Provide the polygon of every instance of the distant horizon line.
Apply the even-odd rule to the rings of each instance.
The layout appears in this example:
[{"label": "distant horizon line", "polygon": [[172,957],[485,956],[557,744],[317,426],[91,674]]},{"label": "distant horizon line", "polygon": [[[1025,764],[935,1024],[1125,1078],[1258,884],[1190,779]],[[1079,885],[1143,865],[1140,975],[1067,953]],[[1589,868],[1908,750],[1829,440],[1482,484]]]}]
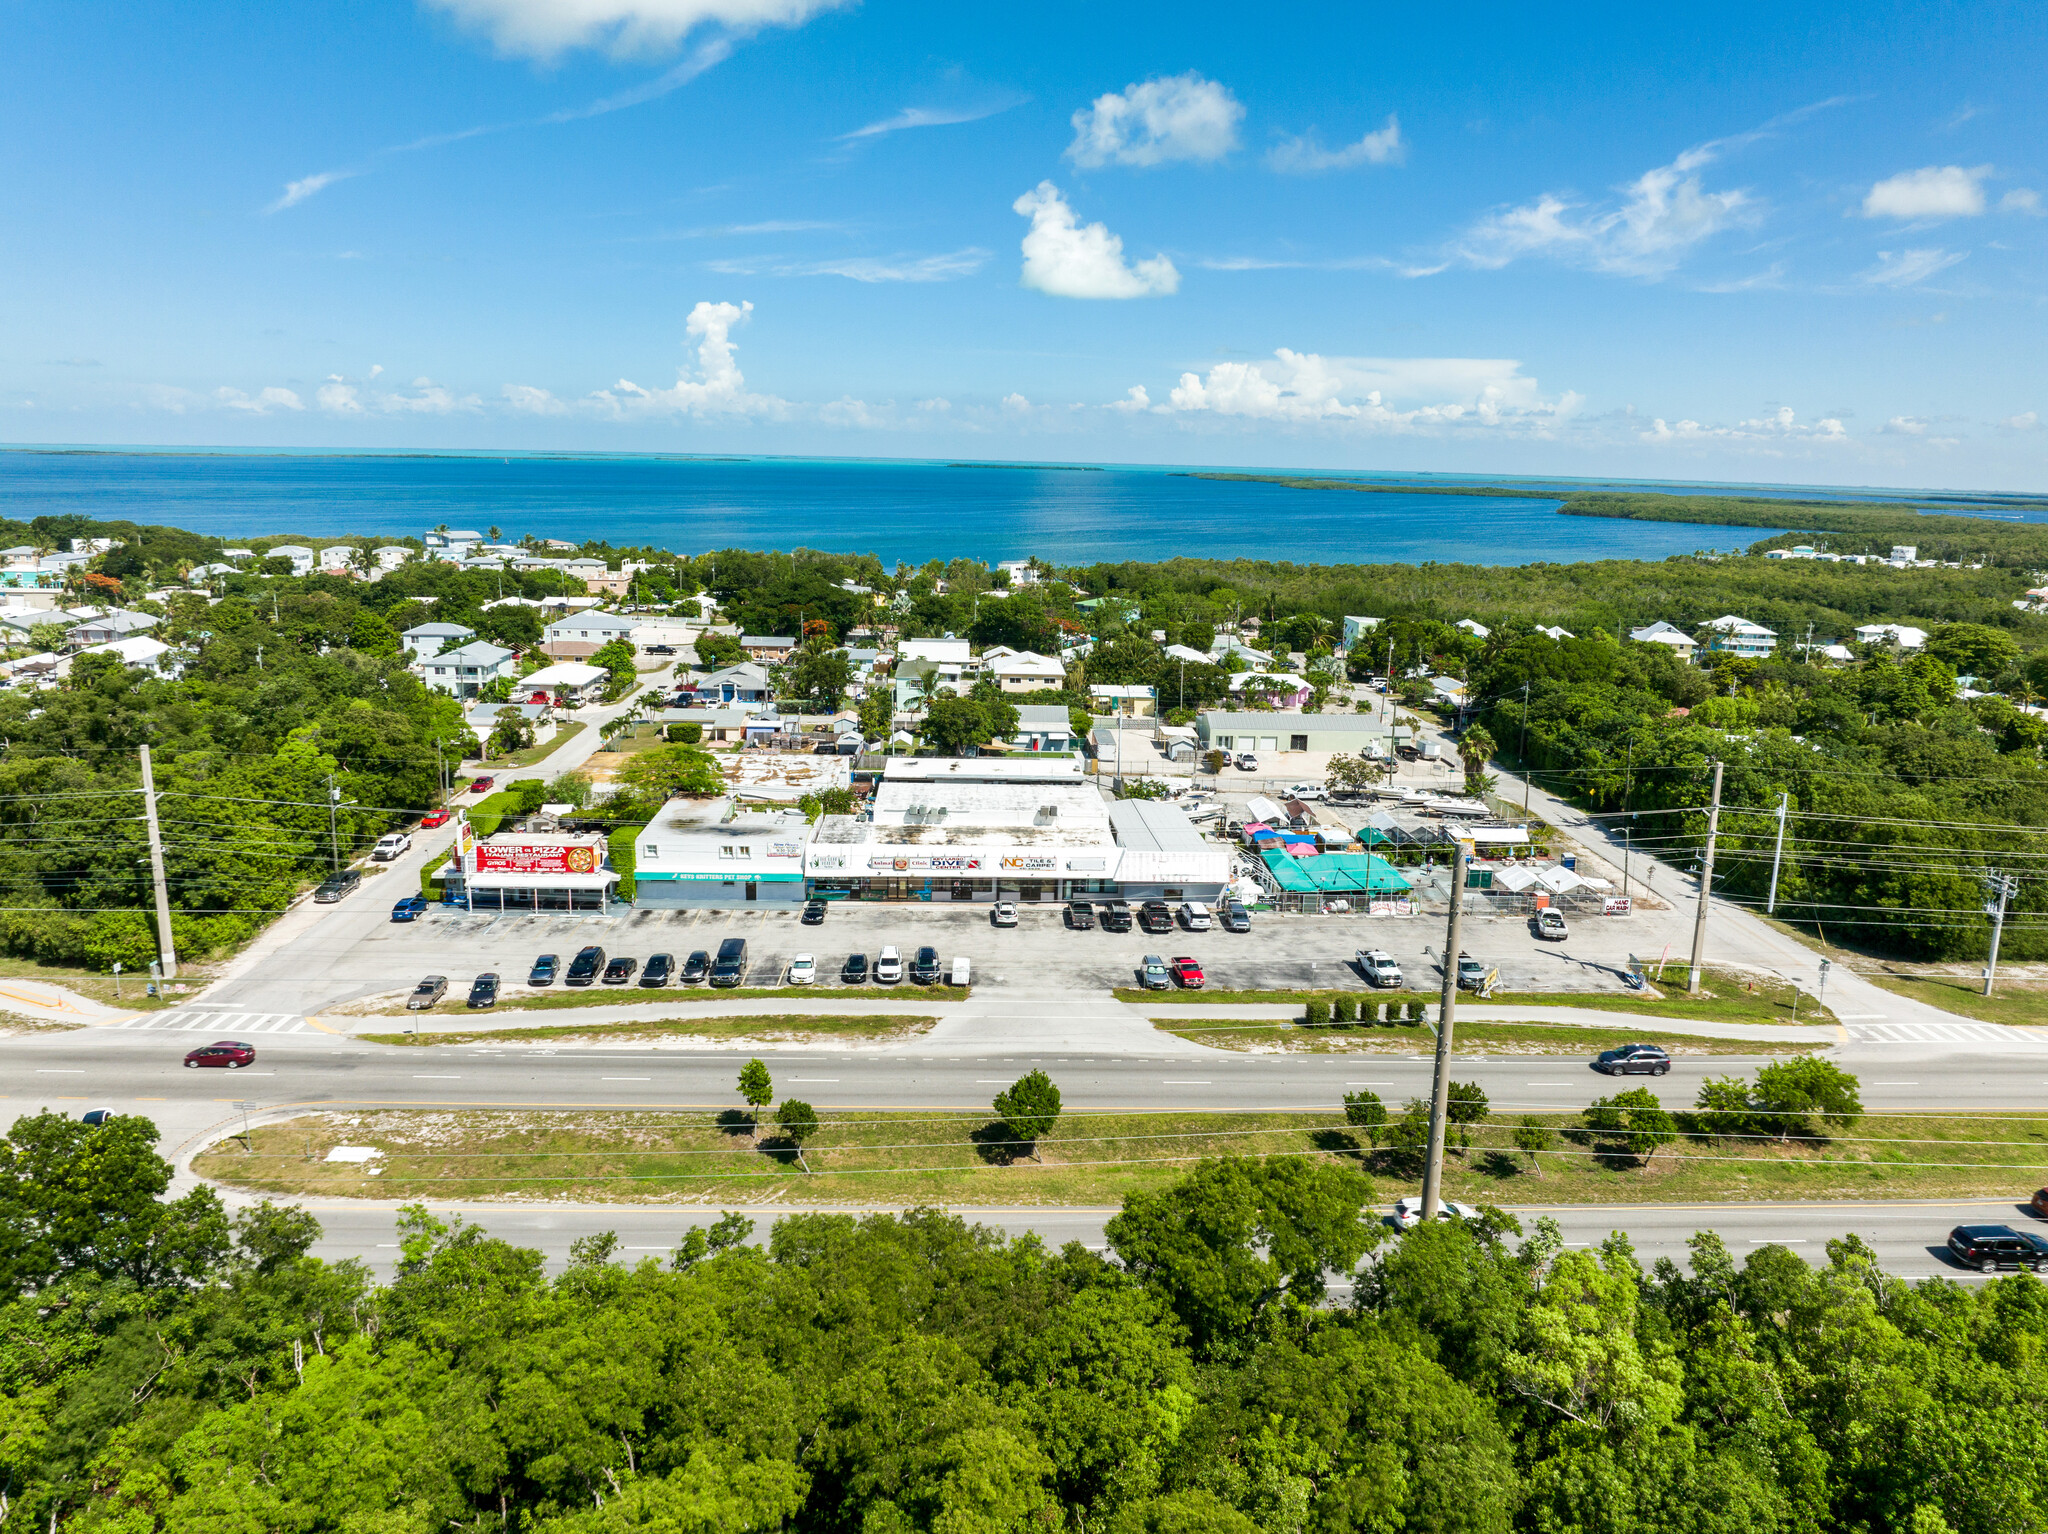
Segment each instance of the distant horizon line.
[{"label": "distant horizon line", "polygon": [[1673,479],[1645,476],[1601,475],[1490,474],[1442,470],[1325,469],[1283,465],[1206,464],[1044,459],[1022,459],[732,452],[633,451],[610,449],[400,448],[241,447],[222,445],[67,443],[0,443],[0,454],[19,456],[253,458],[329,460],[486,459],[740,463],[820,464],[1058,471],[1074,469],[1171,473],[1228,473],[1313,478],[1409,481],[1453,481],[1501,485],[1652,486],[1721,493],[1750,490],[1803,491],[1913,497],[1968,497],[1985,501],[2036,502],[2048,500],[2048,492],[1842,483]]}]

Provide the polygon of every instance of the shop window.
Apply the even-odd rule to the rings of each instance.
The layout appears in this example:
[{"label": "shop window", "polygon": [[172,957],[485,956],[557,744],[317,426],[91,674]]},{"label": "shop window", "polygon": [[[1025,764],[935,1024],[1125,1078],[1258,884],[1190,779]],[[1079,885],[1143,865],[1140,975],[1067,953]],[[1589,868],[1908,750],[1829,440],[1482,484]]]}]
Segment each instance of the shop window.
[{"label": "shop window", "polygon": [[724,845],[719,848],[719,854],[722,860],[751,860],[751,846],[742,845]]},{"label": "shop window", "polygon": [[1307,734],[1294,734],[1289,737],[1290,743],[1288,749],[1295,752],[1304,752],[1309,749],[1308,738]]}]

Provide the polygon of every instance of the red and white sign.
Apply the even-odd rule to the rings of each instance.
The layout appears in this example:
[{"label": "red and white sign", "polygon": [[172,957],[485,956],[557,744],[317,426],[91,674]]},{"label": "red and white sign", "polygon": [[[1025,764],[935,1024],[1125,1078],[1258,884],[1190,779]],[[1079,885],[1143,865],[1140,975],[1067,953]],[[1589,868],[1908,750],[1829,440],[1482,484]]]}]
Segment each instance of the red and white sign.
[{"label": "red and white sign", "polygon": [[1627,897],[1606,897],[1603,903],[1603,915],[1628,917],[1632,912],[1632,900]]},{"label": "red and white sign", "polygon": [[588,875],[596,872],[602,863],[602,849],[592,844],[570,844],[491,840],[478,843],[475,855],[475,871],[522,874]]}]

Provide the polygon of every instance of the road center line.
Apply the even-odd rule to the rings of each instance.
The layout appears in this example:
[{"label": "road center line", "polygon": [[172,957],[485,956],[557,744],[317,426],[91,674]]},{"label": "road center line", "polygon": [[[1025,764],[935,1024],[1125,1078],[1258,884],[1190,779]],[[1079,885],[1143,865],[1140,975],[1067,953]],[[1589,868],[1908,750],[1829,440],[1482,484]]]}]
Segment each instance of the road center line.
[{"label": "road center line", "polygon": [[437,1079],[454,1080],[461,1079],[459,1075],[449,1074],[432,1074],[426,1075],[414,1074],[411,1079]]},{"label": "road center line", "polygon": [[603,1077],[601,1080],[615,1082],[649,1082],[652,1078],[644,1077]]},{"label": "road center line", "polygon": [[1163,1084],[1170,1085],[1208,1085],[1213,1084],[1209,1081],[1181,1080],[1174,1080],[1170,1079],[1164,1081]]},{"label": "road center line", "polygon": [[59,1068],[37,1068],[36,1074],[84,1074],[83,1069]]}]

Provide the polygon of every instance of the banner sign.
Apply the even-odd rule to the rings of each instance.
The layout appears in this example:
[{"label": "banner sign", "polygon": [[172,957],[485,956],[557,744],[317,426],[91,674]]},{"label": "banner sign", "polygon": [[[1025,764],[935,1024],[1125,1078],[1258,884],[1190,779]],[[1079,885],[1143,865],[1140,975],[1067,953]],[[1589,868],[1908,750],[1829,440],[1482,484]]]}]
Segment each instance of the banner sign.
[{"label": "banner sign", "polygon": [[769,845],[768,856],[772,858],[801,858],[803,850],[801,842],[791,841],[787,842],[774,842]]},{"label": "banner sign", "polygon": [[1632,900],[1628,897],[1607,897],[1603,904],[1603,914],[1607,916],[1629,916],[1632,911]]},{"label": "banner sign", "polygon": [[587,875],[596,873],[601,863],[602,852],[596,845],[487,841],[477,845],[475,852],[475,871],[521,874]]},{"label": "banner sign", "polygon": [[1057,867],[1057,858],[1047,856],[1004,855],[1000,861],[1000,868],[1007,872],[1053,872]]},{"label": "banner sign", "polygon": [[871,871],[889,872],[952,873],[974,872],[981,869],[983,861],[979,855],[927,856],[898,855],[870,857],[867,864]]}]

